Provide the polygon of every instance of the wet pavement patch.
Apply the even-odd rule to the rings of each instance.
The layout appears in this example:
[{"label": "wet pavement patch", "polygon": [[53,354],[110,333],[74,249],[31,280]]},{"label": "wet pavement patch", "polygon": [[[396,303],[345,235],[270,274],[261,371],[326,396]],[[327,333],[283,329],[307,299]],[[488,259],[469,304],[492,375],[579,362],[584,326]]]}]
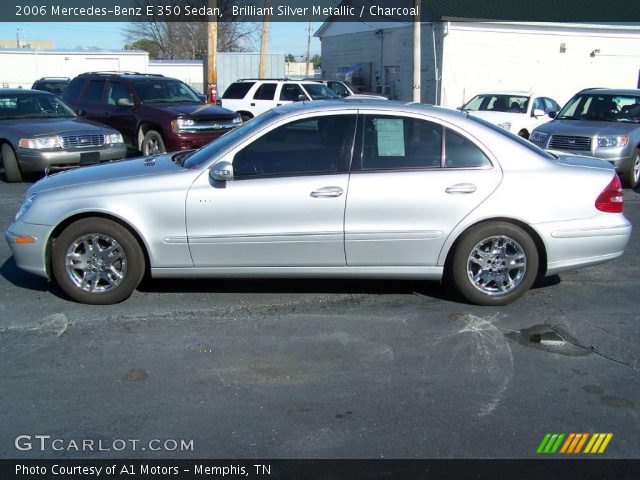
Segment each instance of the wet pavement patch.
[{"label": "wet pavement patch", "polygon": [[586,385],[581,388],[587,393],[597,395],[602,395],[604,392],[602,388],[596,385]]},{"label": "wet pavement patch", "polygon": [[635,408],[634,403],[626,399],[618,397],[608,396],[603,396],[601,399],[601,403],[605,405],[613,408],[622,409],[631,409]]},{"label": "wet pavement patch", "polygon": [[133,369],[129,371],[128,371],[124,378],[126,381],[130,381],[133,382],[145,380],[148,376],[147,372],[143,369]]},{"label": "wet pavement patch", "polygon": [[508,332],[504,334],[507,339],[521,345],[567,356],[585,356],[592,353],[591,349],[586,348],[581,346],[570,334],[560,327],[547,324],[539,324],[531,327],[519,330]]}]

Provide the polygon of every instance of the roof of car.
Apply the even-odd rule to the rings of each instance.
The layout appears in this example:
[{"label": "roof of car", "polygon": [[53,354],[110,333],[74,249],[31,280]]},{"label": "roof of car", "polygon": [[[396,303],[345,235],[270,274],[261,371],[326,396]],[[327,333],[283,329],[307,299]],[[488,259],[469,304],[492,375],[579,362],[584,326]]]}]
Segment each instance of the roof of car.
[{"label": "roof of car", "polygon": [[303,101],[290,103],[276,108],[276,110],[282,113],[293,113],[299,111],[320,111],[332,109],[339,110],[382,110],[392,112],[397,112],[436,113],[440,116],[450,116],[453,118],[467,117],[468,115],[457,110],[427,104],[389,100],[382,100],[361,98],[351,99],[342,99],[338,99],[311,101]]},{"label": "roof of car", "polygon": [[621,95],[640,95],[640,89],[622,89],[600,88],[591,88],[582,90],[577,94],[583,94],[587,93],[594,94],[598,94]]},{"label": "roof of car", "polygon": [[123,71],[97,71],[95,72],[86,72],[79,75],[77,77],[99,76],[114,77],[130,79],[150,79],[148,78],[161,79],[174,80],[173,78],[167,77],[161,74],[141,73],[137,72]]}]

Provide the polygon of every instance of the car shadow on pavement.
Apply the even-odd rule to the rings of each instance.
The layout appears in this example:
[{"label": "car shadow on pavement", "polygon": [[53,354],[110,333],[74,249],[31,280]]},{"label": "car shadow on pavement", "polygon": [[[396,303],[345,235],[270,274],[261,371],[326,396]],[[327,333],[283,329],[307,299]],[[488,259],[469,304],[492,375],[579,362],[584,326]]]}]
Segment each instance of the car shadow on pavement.
[{"label": "car shadow on pavement", "polygon": [[13,285],[20,288],[43,292],[48,291],[60,297],[63,296],[62,292],[58,290],[54,283],[48,281],[44,278],[29,273],[20,269],[16,264],[12,256],[4,262],[4,263],[0,268],[0,276],[5,279]]},{"label": "car shadow on pavement", "polygon": [[339,279],[243,279],[236,278],[232,279],[161,279],[145,278],[137,289],[142,292],[167,293],[290,293],[327,294],[415,294],[445,300],[454,300],[454,293],[446,286],[434,281]]}]

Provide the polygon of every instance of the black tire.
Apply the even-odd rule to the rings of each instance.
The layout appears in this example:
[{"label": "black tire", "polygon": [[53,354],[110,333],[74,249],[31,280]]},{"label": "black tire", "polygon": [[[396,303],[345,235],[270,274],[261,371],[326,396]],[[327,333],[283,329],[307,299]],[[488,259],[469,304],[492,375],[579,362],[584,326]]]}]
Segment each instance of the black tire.
[{"label": "black tire", "polygon": [[[497,306],[509,304],[522,296],[531,286],[537,277],[539,266],[539,255],[535,244],[530,235],[521,228],[511,223],[495,221],[480,224],[471,228],[463,234],[455,249],[449,272],[454,285],[461,295],[471,303],[486,306]],[[524,264],[515,261],[515,254],[524,255]],[[486,252],[487,258],[479,258],[479,254],[473,252]],[[505,268],[510,261],[512,268]],[[490,247],[494,248],[490,251],[486,251]]]},{"label": "black tire", "polygon": [[142,140],[140,150],[144,156],[158,154],[166,152],[166,148],[162,137],[160,133],[154,130],[147,131]]},{"label": "black tire", "polygon": [[2,144],[1,151],[2,159],[4,170],[4,175],[7,182],[22,182],[22,176],[16,156],[14,151],[10,144]]},{"label": "black tire", "polygon": [[[52,271],[55,280],[65,293],[78,302],[96,305],[102,305],[118,303],[129,297],[138,286],[145,271],[145,257],[137,240],[126,228],[115,222],[100,218],[86,218],[69,225],[53,243],[52,254]],[[73,250],[75,254],[72,261],[67,262],[67,258]],[[99,276],[94,286],[88,283]],[[106,252],[107,247],[113,247],[111,254]],[[114,274],[115,270],[120,274],[121,278]],[[86,289],[81,286],[87,282]]]},{"label": "black tire", "polygon": [[522,130],[518,132],[518,135],[523,138],[527,140],[528,140],[530,136],[529,132],[525,129],[522,129]]},{"label": "black tire", "polygon": [[243,112],[241,112],[241,118],[243,123],[245,123],[253,119],[254,117],[251,115],[247,113]]},{"label": "black tire", "polygon": [[633,189],[637,187],[640,182],[640,149],[636,149],[635,155],[627,171],[622,176],[622,181],[625,187]]}]

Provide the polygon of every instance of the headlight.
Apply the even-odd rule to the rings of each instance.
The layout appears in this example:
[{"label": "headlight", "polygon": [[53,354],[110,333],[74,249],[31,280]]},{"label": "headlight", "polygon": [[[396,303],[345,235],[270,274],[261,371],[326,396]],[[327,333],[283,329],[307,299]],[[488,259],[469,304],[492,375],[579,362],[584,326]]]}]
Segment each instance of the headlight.
[{"label": "headlight", "polygon": [[176,133],[181,133],[181,131],[187,127],[193,126],[195,124],[195,120],[190,119],[179,118],[174,120],[171,123],[173,132]]},{"label": "headlight", "polygon": [[30,138],[19,139],[19,147],[29,149],[47,149],[62,148],[62,143],[59,136],[48,136],[44,137]]},{"label": "headlight", "polygon": [[236,117],[232,120],[233,125],[234,124],[242,124],[242,117],[240,116]]},{"label": "headlight", "polygon": [[119,133],[112,133],[114,134],[109,134],[105,135],[105,144],[111,144],[124,143],[122,135]]},{"label": "headlight", "polygon": [[32,205],[35,199],[36,195],[37,194],[32,194],[24,200],[19,210],[15,216],[13,221],[18,221],[28,210]]},{"label": "headlight", "polygon": [[549,134],[537,131],[535,131],[531,133],[529,140],[533,142],[540,143],[545,143],[549,137]]},{"label": "headlight", "polygon": [[597,147],[623,147],[627,145],[629,141],[629,137],[626,135],[619,136],[599,136],[597,139]]},{"label": "headlight", "polygon": [[504,122],[496,125],[507,130],[511,130],[510,129],[512,125],[511,122]]}]

